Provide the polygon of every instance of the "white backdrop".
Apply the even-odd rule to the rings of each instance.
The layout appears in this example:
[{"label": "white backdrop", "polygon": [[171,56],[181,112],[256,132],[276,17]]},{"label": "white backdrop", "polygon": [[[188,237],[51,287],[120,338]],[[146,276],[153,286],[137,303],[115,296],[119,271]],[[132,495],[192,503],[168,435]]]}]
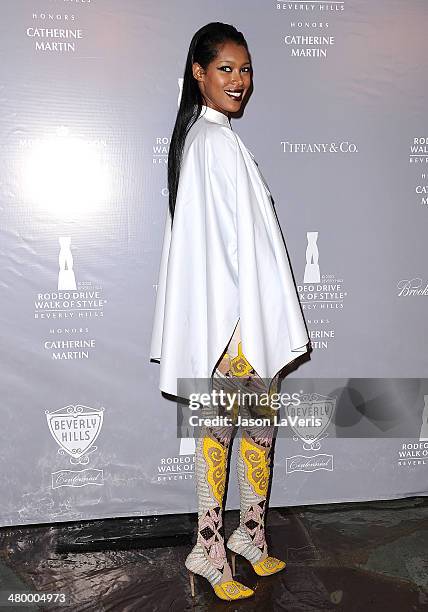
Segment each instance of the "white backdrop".
[{"label": "white backdrop", "polygon": [[[302,409],[319,409],[324,425],[321,437],[310,444],[298,429],[277,439],[271,506],[426,495],[428,490],[427,272],[428,158],[426,110],[428,5],[425,0],[367,0],[276,2],[269,0],[206,1],[150,0],[10,0],[4,4],[1,21],[0,209],[1,215],[1,416],[0,521],[2,525],[191,511],[196,509],[193,476],[193,440],[176,438],[176,405],[158,391],[159,365],[149,362],[149,347],[167,197],[167,156],[188,46],[193,33],[205,23],[219,20],[234,24],[247,38],[254,65],[254,91],[242,118],[231,125],[254,154],[270,187],[285,237],[313,347],[311,358],[283,381],[282,390],[296,389],[306,397]],[[227,507],[238,507],[233,468]]]}]

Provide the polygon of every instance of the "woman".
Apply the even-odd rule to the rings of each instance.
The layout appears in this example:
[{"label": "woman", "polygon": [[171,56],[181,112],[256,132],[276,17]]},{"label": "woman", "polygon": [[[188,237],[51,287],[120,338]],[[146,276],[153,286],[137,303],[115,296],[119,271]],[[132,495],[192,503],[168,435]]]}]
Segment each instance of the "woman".
[{"label": "woman", "polygon": [[[278,373],[289,363],[307,351],[308,337],[285,246],[268,189],[253,157],[231,127],[230,116],[238,112],[249,92],[252,81],[251,59],[244,36],[232,26],[216,22],[208,24],[193,35],[186,62],[181,100],[171,141],[168,163],[169,208],[165,225],[150,358],[160,362],[160,389],[170,394],[188,398],[193,388],[189,381],[211,380],[212,388],[245,388],[270,394],[276,386]],[[194,573],[208,578],[218,597],[227,600],[249,597],[254,592],[233,579],[224,544],[222,517],[228,452],[232,434],[232,427],[203,426],[197,442],[195,457],[196,486],[198,498],[198,527],[197,542],[185,561],[194,595]],[[228,540],[227,546],[232,552],[233,575],[236,554],[245,556],[258,575],[268,575],[284,569],[285,563],[268,555],[264,531],[266,504],[274,426],[244,427],[238,455],[238,474],[240,494],[240,524]],[[212,407],[204,409],[206,414],[214,415]],[[248,408],[239,406],[241,412],[248,413]]]}]

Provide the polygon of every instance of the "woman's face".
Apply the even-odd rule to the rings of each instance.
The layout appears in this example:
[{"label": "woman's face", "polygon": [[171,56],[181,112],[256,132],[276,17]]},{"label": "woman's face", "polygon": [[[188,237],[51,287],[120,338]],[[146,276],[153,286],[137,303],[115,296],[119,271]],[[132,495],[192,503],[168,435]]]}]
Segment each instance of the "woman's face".
[{"label": "woman's face", "polygon": [[250,59],[244,46],[238,45],[232,41],[228,41],[219,47],[217,57],[210,63],[205,71],[198,63],[194,63],[192,67],[194,77],[197,81],[206,106],[210,107],[227,115],[239,111],[243,101],[249,89],[252,77]]}]

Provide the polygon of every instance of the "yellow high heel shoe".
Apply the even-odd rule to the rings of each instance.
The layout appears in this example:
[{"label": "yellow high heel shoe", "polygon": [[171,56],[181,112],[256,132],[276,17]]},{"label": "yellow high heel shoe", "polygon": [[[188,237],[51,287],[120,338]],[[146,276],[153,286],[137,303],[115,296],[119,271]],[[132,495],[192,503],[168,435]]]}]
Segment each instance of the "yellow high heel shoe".
[{"label": "yellow high heel shoe", "polygon": [[[267,556],[264,560],[254,563],[250,562],[255,572],[260,576],[266,576],[274,574],[282,570],[286,567],[286,562],[280,560],[271,556]],[[236,575],[236,555],[240,553],[231,552],[232,577]],[[243,554],[244,558],[246,558]]]},{"label": "yellow high heel shoe", "polygon": [[[254,595],[254,591],[236,580],[231,580],[218,584],[212,585],[215,593],[220,599],[227,601],[242,599],[247,598]],[[189,576],[191,592],[192,597],[195,597],[195,585],[194,580],[195,572],[189,571]]]}]

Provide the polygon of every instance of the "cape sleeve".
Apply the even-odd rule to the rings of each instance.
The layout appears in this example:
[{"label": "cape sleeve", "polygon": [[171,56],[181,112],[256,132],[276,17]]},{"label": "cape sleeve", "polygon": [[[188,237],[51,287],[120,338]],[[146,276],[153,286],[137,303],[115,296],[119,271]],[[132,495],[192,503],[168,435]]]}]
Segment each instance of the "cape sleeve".
[{"label": "cape sleeve", "polygon": [[195,133],[189,135],[184,150],[172,229],[168,215],[165,228],[150,357],[161,361],[160,389],[177,396],[177,378],[209,378],[235,328],[239,315],[238,267],[236,218],[237,196],[237,162],[238,144],[231,129],[217,124],[207,123]]},{"label": "cape sleeve", "polygon": [[[216,125],[208,127],[204,142],[205,151],[203,157],[205,166],[201,175],[205,178],[204,201],[206,233],[207,238],[206,251],[208,268],[214,273],[217,268],[230,275],[237,287],[238,283],[237,232],[237,164],[238,146],[232,130]],[[214,274],[217,284],[216,288],[218,292],[221,278]]]}]

